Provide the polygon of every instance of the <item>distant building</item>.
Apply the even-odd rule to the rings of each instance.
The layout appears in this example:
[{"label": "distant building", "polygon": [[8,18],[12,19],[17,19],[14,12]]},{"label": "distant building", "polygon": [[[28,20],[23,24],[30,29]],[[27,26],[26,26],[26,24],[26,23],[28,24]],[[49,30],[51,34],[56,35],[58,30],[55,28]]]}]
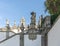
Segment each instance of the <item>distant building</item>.
[{"label": "distant building", "polygon": [[[47,16],[43,18],[43,15],[40,16],[38,22],[38,24],[36,24],[36,13],[35,12],[31,12],[31,22],[29,26],[29,29],[33,29],[38,30],[41,34],[42,31],[41,30],[45,29],[47,26],[47,28],[51,28],[51,25],[50,18],[51,20],[50,16]],[[26,25],[24,17],[20,20],[20,23],[17,27],[16,22],[17,21],[14,21],[14,25],[11,27],[10,27],[9,23],[9,20],[7,18],[6,22],[6,26],[9,26],[10,28],[10,30],[11,31],[17,33],[21,32],[21,29],[20,29],[22,22],[24,26],[24,30],[27,31],[28,30],[28,26]],[[0,28],[0,31],[7,31],[7,27],[3,27],[5,28]]]}]

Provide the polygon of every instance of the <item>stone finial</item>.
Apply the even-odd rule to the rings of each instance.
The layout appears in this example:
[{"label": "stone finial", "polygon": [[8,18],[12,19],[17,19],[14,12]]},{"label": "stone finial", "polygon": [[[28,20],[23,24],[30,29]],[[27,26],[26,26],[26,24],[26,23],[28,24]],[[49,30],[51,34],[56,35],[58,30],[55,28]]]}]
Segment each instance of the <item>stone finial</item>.
[{"label": "stone finial", "polygon": [[40,25],[41,28],[43,16],[41,15],[39,18],[38,25]]},{"label": "stone finial", "polygon": [[6,20],[6,24],[9,24],[9,20],[7,18]]},{"label": "stone finial", "polygon": [[35,12],[31,12],[31,15],[35,15],[36,13]]}]

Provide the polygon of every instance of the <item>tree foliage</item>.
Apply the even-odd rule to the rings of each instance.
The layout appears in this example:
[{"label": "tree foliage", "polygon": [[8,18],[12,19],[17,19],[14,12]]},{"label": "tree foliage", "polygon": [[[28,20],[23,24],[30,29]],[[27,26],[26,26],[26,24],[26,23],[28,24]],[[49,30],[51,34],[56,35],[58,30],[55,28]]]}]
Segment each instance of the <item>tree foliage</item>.
[{"label": "tree foliage", "polygon": [[50,12],[51,18],[51,24],[53,24],[58,16],[59,16],[60,12],[60,0],[47,0],[45,1],[46,11],[48,10],[49,14]]},{"label": "tree foliage", "polygon": [[46,10],[48,10],[50,14],[59,14],[60,12],[60,0],[46,0],[45,2]]}]

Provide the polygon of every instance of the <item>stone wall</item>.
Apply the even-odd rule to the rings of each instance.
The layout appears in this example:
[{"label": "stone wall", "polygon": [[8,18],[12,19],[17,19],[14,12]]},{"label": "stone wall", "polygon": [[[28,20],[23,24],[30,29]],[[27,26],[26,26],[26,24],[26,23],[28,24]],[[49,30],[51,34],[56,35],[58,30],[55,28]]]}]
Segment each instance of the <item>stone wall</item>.
[{"label": "stone wall", "polygon": [[60,46],[60,17],[56,22],[52,28],[48,33],[48,46]]}]

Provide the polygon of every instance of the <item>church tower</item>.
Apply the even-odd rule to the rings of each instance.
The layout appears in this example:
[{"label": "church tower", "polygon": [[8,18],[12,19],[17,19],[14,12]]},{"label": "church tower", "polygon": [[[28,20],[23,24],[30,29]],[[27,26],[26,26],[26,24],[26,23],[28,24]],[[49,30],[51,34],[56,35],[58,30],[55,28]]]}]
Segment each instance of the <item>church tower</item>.
[{"label": "church tower", "polygon": [[26,25],[25,22],[25,18],[23,17],[20,22],[21,24],[19,25],[23,24],[25,28]]},{"label": "church tower", "polygon": [[15,19],[14,22],[13,29],[17,29],[16,23]]}]

